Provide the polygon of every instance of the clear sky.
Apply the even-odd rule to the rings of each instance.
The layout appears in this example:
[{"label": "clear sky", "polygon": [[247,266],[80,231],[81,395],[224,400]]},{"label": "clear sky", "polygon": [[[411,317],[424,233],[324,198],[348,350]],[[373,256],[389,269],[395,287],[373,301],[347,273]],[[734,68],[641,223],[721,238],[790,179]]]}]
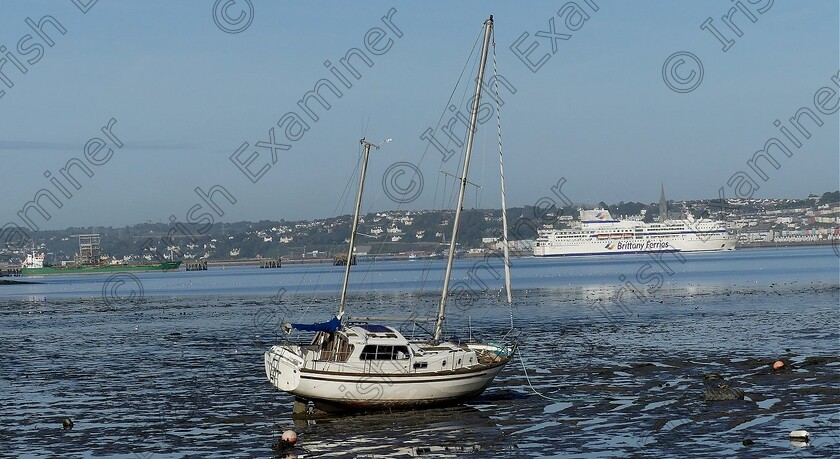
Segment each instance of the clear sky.
[{"label": "clear sky", "polygon": [[[838,189],[838,40],[837,0],[635,1],[579,0],[575,2],[428,1],[416,2],[120,1],[6,1],[0,7],[0,122],[0,223],[22,224],[18,214],[43,188],[61,201],[58,209],[41,195],[40,204],[50,215],[48,222],[33,209],[24,214],[41,229],[96,225],[120,226],[139,222],[181,220],[199,200],[194,190],[222,186],[237,200],[234,206],[215,194],[224,221],[322,218],[352,211],[342,194],[359,158],[359,137],[394,140],[372,154],[365,210],[440,208],[442,170],[457,172],[457,158],[441,163],[442,155],[420,136],[438,122],[487,16],[494,14],[498,72],[517,90],[500,89],[509,206],[533,204],[564,177],[563,193],[576,203],[658,200],[661,181],[671,199],[717,198],[722,187],[726,196],[797,197]],[[483,186],[481,207],[498,207],[495,119],[477,131],[473,181]],[[383,188],[383,175],[397,162],[415,163],[424,176],[422,192],[410,203],[396,205]],[[321,86],[329,111],[310,98],[307,106],[315,121],[297,103],[324,78],[341,91],[340,99]],[[270,167],[254,184],[230,159],[245,142],[241,163],[256,153],[251,172]],[[757,172],[747,164],[774,137],[788,146],[790,157],[774,146],[768,150],[778,167],[759,157]],[[68,169],[81,188],[75,189],[59,171],[76,158],[94,174],[88,178],[79,165]],[[391,168],[386,182],[410,190],[409,176]],[[819,117],[820,127],[805,114],[798,118],[809,138],[788,121],[803,107]],[[369,68],[358,55],[349,59],[359,78],[339,62],[355,47],[373,64]],[[310,127],[303,134],[282,120],[292,111]],[[273,127],[276,143],[290,146],[274,153],[255,144],[268,141]],[[454,101],[460,106],[469,75],[460,83]],[[677,52],[688,52],[702,63],[702,80],[695,62]],[[750,176],[759,189],[737,178],[739,170]],[[112,139],[100,130],[113,118]],[[46,22],[37,25],[48,15],[67,33]],[[72,197],[67,198],[49,178],[57,180]],[[733,8],[729,27],[722,18]],[[780,127],[802,145],[797,148]],[[439,128],[435,138],[447,139]]]}]

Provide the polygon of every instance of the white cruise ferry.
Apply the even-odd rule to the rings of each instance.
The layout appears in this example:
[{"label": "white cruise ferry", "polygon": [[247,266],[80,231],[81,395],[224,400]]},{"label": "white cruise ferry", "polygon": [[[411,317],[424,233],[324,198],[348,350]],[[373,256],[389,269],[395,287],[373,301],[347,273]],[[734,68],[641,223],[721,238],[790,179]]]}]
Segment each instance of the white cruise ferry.
[{"label": "white cruise ferry", "polygon": [[580,221],[570,229],[558,230],[541,230],[534,246],[534,256],[602,255],[634,253],[665,252],[688,252],[734,250],[736,242],[736,236],[728,231],[723,222],[706,219],[668,219],[655,223],[613,219],[608,211],[603,209],[580,211]]}]

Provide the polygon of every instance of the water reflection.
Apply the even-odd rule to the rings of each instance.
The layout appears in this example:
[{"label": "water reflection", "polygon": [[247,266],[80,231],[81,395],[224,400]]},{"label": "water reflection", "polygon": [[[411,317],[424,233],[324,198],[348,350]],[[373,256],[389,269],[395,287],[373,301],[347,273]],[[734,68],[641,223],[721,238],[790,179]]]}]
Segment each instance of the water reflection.
[{"label": "water reflection", "polygon": [[508,451],[516,448],[516,444],[505,444],[505,438],[510,438],[492,417],[489,411],[466,405],[453,407],[394,412],[384,412],[359,415],[335,416],[296,421],[295,426],[301,438],[306,439],[307,451],[315,455],[345,454],[352,457],[360,456],[371,457],[471,457],[486,457],[501,451]]}]

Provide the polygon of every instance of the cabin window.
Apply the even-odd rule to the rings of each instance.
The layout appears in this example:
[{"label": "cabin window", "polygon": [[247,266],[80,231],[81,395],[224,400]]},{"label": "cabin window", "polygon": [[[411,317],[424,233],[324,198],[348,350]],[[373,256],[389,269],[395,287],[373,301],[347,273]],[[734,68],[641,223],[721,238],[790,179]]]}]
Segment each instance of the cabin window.
[{"label": "cabin window", "polygon": [[346,362],[353,351],[354,346],[350,344],[345,336],[328,334],[325,334],[325,338],[321,345],[320,361],[325,361]]},{"label": "cabin window", "polygon": [[362,360],[401,360],[409,358],[409,352],[406,346],[376,345],[368,345],[363,348],[360,358]]},{"label": "cabin window", "polygon": [[428,367],[428,363],[426,362],[416,362],[413,364],[413,368],[416,369],[423,369]]}]

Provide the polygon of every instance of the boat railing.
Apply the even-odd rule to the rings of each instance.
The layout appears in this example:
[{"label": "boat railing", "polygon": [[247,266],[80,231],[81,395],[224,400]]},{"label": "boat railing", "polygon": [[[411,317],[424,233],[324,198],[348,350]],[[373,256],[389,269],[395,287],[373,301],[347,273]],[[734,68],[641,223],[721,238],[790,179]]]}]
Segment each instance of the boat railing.
[{"label": "boat railing", "polygon": [[357,323],[388,322],[395,323],[418,322],[422,323],[427,322],[433,322],[437,319],[434,317],[419,317],[413,316],[405,317],[383,316],[362,316],[354,317],[356,316],[348,318],[348,323]]}]

